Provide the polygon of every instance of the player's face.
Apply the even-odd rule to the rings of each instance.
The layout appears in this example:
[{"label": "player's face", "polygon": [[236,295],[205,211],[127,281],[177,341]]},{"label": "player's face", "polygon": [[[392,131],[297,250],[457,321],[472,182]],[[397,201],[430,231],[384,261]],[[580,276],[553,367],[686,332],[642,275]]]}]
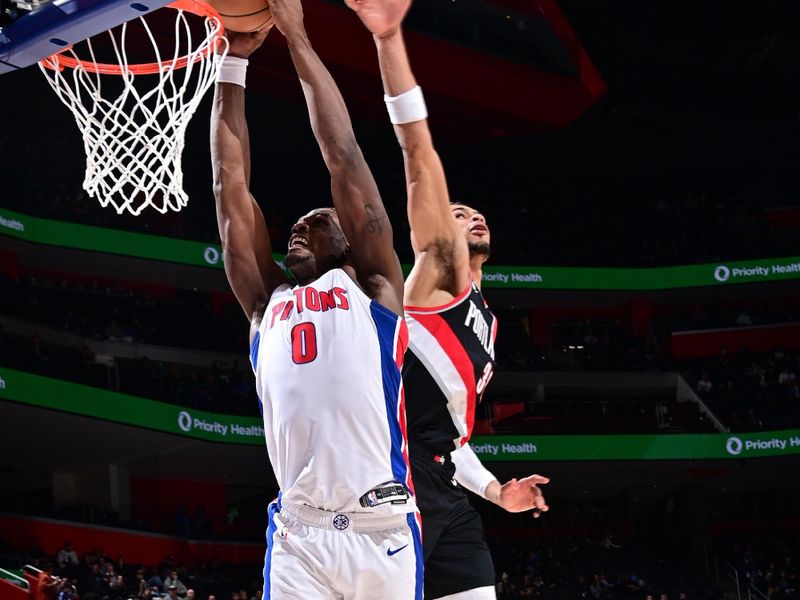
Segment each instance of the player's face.
[{"label": "player's face", "polygon": [[339,267],[344,263],[348,250],[348,244],[340,225],[335,210],[327,208],[313,210],[299,219],[292,229],[285,263],[300,284],[304,284],[312,281],[330,269]]},{"label": "player's face", "polygon": [[460,204],[451,205],[451,210],[457,221],[463,228],[468,245],[471,254],[480,254],[488,256],[490,252],[490,232],[484,216],[478,211],[470,207]]}]

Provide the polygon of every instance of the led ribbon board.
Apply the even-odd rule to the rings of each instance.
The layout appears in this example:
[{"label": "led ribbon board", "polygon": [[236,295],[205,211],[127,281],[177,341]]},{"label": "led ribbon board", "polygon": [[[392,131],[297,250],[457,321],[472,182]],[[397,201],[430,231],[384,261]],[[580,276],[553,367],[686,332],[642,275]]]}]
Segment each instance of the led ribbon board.
[{"label": "led ribbon board", "polygon": [[[800,257],[785,257],[754,260],[669,267],[641,268],[590,268],[578,267],[486,266],[483,272],[483,285],[487,288],[567,290],[617,290],[648,291],[751,283],[759,283],[800,279]],[[91,226],[32,217],[0,208],[0,233],[31,242],[76,249],[218,269],[223,268],[221,246],[214,244]],[[273,258],[282,266],[283,254],[273,254]],[[410,272],[410,265],[403,265],[404,273]]]},{"label": "led ribbon board", "polygon": [[263,422],[261,418],[212,413],[73,383],[9,369],[0,369],[0,401],[7,400],[31,406],[133,426],[207,441],[254,445],[264,445]]},{"label": "led ribbon board", "polygon": [[[483,461],[527,462],[556,461],[733,459],[783,456],[800,454],[800,429],[741,434],[569,435],[530,436],[474,436],[469,444]],[[264,445],[263,423],[261,418],[211,413],[8,369],[0,369],[0,401],[8,401],[207,441],[238,444]]]}]

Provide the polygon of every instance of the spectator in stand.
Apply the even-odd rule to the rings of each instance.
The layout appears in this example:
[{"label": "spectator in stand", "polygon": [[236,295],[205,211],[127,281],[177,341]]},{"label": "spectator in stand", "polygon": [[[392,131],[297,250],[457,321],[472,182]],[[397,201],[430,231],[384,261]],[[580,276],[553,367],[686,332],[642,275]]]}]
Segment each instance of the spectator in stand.
[{"label": "spectator in stand", "polygon": [[778,377],[778,381],[779,385],[787,387],[787,388],[794,384],[796,380],[796,374],[791,370],[785,366],[780,373]]},{"label": "spectator in stand", "polygon": [[167,588],[167,596],[162,596],[168,600],[181,600],[185,597],[179,595],[177,585],[169,585]]},{"label": "spectator in stand", "polygon": [[710,394],[713,388],[713,384],[709,378],[709,374],[704,372],[701,378],[697,384],[697,389],[698,393],[702,396],[706,396]]},{"label": "spectator in stand", "polygon": [[186,585],[179,579],[177,570],[174,569],[170,571],[169,576],[164,581],[163,588],[171,592],[171,588],[174,587],[179,598],[185,598],[187,590]]},{"label": "spectator in stand", "polygon": [[186,600],[196,600],[196,594],[194,589],[190,588],[188,588],[186,594]]},{"label": "spectator in stand", "polygon": [[82,600],[102,600],[108,597],[108,580],[102,571],[99,562],[94,562],[91,567],[91,571],[83,584],[83,588],[85,591],[82,596]]},{"label": "spectator in stand", "polygon": [[592,582],[589,587],[590,595],[597,600],[613,597],[612,592],[614,585],[608,581],[604,573],[594,573]]},{"label": "spectator in stand", "polygon": [[128,588],[124,580],[124,576],[118,573],[116,576],[111,578],[109,588],[109,596],[110,600],[128,600],[129,594]]},{"label": "spectator in stand", "polygon": [[66,579],[62,579],[56,596],[56,600],[71,600],[76,596],[74,587],[70,581]]},{"label": "spectator in stand", "polygon": [[134,577],[134,570],[127,565],[123,557],[119,556],[115,562],[115,571],[117,574],[124,575],[127,581],[131,581]]},{"label": "spectator in stand", "polygon": [[78,556],[72,546],[70,541],[65,541],[64,546],[58,553],[56,559],[60,572],[62,576],[68,576],[72,575],[79,564]]},{"label": "spectator in stand", "polygon": [[[622,545],[618,544],[614,541],[614,536],[613,532],[608,532],[600,539],[599,545],[603,548],[607,550],[617,549],[621,549],[624,547]],[[605,577],[605,575],[602,576]]]},{"label": "spectator in stand", "polygon": [[43,565],[43,569],[38,575],[38,588],[36,600],[55,600],[58,590],[61,585],[61,580],[53,576],[53,564],[48,561]]},{"label": "spectator in stand", "polygon": [[500,580],[496,585],[496,590],[497,600],[518,600],[519,597],[511,581],[508,573],[504,572],[501,575]]},{"label": "spectator in stand", "polygon": [[163,590],[166,591],[163,586],[164,584],[162,579],[157,569],[151,568],[149,572],[149,577],[147,578],[147,582],[154,593],[154,595],[157,594]]},{"label": "spectator in stand", "polygon": [[136,597],[140,599],[144,599],[146,597],[145,592],[151,592],[151,587],[146,579],[145,575],[145,571],[143,568],[139,568],[136,573],[136,582],[134,588],[136,591]]}]

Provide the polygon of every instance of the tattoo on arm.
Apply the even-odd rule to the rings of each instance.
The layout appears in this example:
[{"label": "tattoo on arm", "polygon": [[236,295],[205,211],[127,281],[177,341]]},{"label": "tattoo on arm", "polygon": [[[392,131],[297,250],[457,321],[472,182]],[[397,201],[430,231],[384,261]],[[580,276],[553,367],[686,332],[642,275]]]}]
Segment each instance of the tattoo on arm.
[{"label": "tattoo on arm", "polygon": [[371,219],[366,224],[366,232],[372,234],[379,234],[383,232],[384,224],[388,218],[386,213],[384,210],[380,210],[380,212],[376,212],[372,205],[365,205],[365,210]]}]

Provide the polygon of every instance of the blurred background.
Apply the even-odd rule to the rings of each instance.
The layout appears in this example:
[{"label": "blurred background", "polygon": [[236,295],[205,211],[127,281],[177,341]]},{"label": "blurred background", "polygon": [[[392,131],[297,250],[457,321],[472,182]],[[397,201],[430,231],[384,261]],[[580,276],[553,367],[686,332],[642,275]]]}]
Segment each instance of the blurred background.
[{"label": "blurred background", "polygon": [[[427,0],[415,3],[406,36],[415,70],[428,102],[434,139],[447,171],[451,197],[483,210],[493,235],[492,259],[483,290],[499,321],[496,376],[479,406],[472,445],[500,481],[536,472],[552,477],[545,493],[552,510],[540,519],[508,514],[475,497],[494,553],[499,598],[797,598],[800,543],[796,476],[800,462],[800,173],[797,150],[800,137],[800,8],[790,0],[767,0],[749,5],[723,0],[595,3],[581,0]],[[200,599],[250,600],[259,590],[267,503],[278,493],[263,445],[246,337],[247,323],[220,269],[208,147],[209,95],[190,124],[183,161],[189,206],[176,214],[117,215],[81,191],[85,154],[76,125],[35,67],[6,74],[0,83],[2,190],[0,194],[0,572],[0,597],[14,598],[26,564],[41,567],[50,559],[84,598],[148,598],[165,592],[175,578]],[[330,204],[329,184],[282,37],[274,31],[250,63],[247,97],[253,159],[252,190],[267,218],[275,252],[284,250],[292,223],[309,209]],[[341,1],[306,0],[309,35],[343,90],[360,141],[389,211],[401,260],[410,263],[402,158],[386,117],[373,43]]]}]

